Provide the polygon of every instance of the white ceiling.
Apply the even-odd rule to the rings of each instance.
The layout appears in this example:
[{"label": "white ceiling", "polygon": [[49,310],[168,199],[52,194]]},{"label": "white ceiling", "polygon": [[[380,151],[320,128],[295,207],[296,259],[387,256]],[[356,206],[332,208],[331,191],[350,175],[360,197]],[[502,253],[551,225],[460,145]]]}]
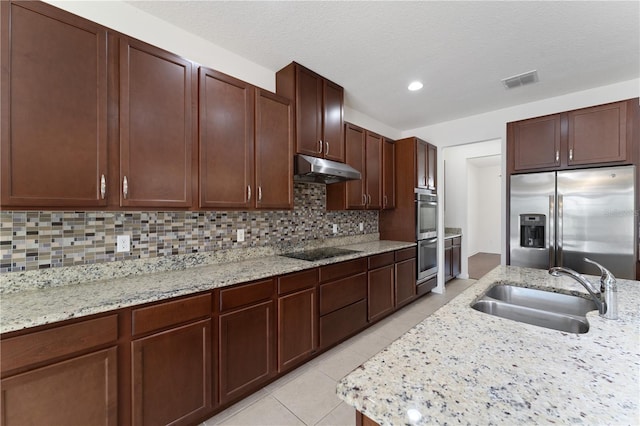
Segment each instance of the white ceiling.
[{"label": "white ceiling", "polygon": [[[345,104],[397,130],[405,130],[577,91],[638,78],[640,74],[640,1],[536,1],[526,2],[478,1],[472,2],[440,1],[128,1],[134,6],[240,55],[275,72],[292,61],[299,62],[345,88]],[[500,79],[537,68],[540,82],[506,91]],[[424,81],[424,88],[419,92],[408,92],[407,85],[413,79]]]}]

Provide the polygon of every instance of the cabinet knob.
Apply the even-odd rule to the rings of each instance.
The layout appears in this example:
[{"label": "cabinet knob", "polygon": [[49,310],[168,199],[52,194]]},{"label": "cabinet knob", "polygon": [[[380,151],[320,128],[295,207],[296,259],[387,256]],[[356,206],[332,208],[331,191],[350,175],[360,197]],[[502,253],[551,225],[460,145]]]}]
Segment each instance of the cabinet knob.
[{"label": "cabinet knob", "polygon": [[321,154],[323,150],[323,141],[321,140],[319,140],[318,145],[318,153],[320,153]]},{"label": "cabinet knob", "polygon": [[128,196],[128,180],[126,176],[126,174],[123,179],[123,197],[126,199]]},{"label": "cabinet knob", "polygon": [[104,199],[106,194],[106,179],[104,174],[101,175],[100,185],[100,189],[101,199]]},{"label": "cabinet knob", "polygon": [[251,199],[252,192],[251,191],[251,186],[249,185],[247,185],[247,201],[250,201]]}]

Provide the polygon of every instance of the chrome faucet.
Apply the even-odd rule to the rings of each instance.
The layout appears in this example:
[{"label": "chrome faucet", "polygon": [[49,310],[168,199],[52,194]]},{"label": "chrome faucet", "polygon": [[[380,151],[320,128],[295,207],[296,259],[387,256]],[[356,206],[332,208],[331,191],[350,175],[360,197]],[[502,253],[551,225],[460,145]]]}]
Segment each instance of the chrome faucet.
[{"label": "chrome faucet", "polygon": [[595,286],[585,277],[581,274],[571,269],[562,267],[553,267],[549,270],[549,274],[556,277],[563,275],[569,276],[581,284],[588,292],[596,304],[598,308],[600,316],[609,319],[617,319],[617,286],[615,277],[610,271],[598,263],[587,258],[583,258],[588,263],[593,264],[599,268],[601,272],[600,284],[599,288]]}]

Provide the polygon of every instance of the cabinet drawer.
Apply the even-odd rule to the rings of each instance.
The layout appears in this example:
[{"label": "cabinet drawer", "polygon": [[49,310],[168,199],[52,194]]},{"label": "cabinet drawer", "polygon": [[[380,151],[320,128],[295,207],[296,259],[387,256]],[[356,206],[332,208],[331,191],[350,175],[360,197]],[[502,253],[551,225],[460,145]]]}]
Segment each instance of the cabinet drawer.
[{"label": "cabinet drawer", "polygon": [[320,318],[319,329],[320,327],[320,347],[324,348],[345,338],[366,326],[367,322],[366,300],[361,301],[348,306]]},{"label": "cabinet drawer", "polygon": [[362,258],[335,264],[323,266],[319,268],[319,282],[326,282],[360,273],[365,272],[367,268],[367,258]]},{"label": "cabinet drawer", "polygon": [[2,373],[20,368],[54,359],[114,342],[118,339],[118,325],[117,314],[50,329],[12,338],[2,340],[2,355],[0,359],[0,369]]},{"label": "cabinet drawer", "polygon": [[273,279],[269,279],[226,289],[222,289],[220,292],[220,310],[221,312],[252,304],[272,298],[274,289],[274,284]]},{"label": "cabinet drawer", "polygon": [[460,246],[461,244],[461,237],[454,237],[453,240],[453,246]]},{"label": "cabinet drawer", "polygon": [[132,335],[138,335],[194,320],[211,316],[212,308],[211,293],[197,296],[190,297],[133,310],[132,315]]},{"label": "cabinet drawer", "polygon": [[366,274],[363,273],[356,276],[321,285],[320,290],[320,316],[336,310],[360,300],[366,298],[367,286]]},{"label": "cabinet drawer", "polygon": [[446,238],[444,241],[444,246],[445,248],[449,248],[452,247],[453,243],[453,238]]},{"label": "cabinet drawer", "polygon": [[368,269],[370,270],[375,269],[395,263],[394,262],[395,257],[393,252],[387,252],[389,253],[384,253],[376,255],[370,256],[368,259]]},{"label": "cabinet drawer", "polygon": [[318,282],[318,268],[289,274],[278,278],[277,290],[279,295],[288,293],[308,288],[315,286]]},{"label": "cabinet drawer", "polygon": [[410,247],[408,248],[397,250],[395,252],[395,262],[399,262],[416,257],[416,248],[414,247]]}]

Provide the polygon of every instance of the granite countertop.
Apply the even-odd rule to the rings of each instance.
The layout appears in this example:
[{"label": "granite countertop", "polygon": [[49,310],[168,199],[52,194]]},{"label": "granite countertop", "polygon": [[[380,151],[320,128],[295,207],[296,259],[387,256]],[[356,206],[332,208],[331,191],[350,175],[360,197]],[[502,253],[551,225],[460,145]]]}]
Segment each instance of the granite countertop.
[{"label": "granite countertop", "polygon": [[[219,263],[166,272],[149,273],[120,278],[105,279],[2,294],[0,316],[0,334],[88,315],[106,312],[112,310],[191,294],[212,289],[280,275],[324,265],[414,246],[415,243],[376,240],[376,241],[339,246],[360,252],[318,261],[298,260],[276,255],[260,257],[245,260]],[[72,280],[73,269],[63,272]],[[78,268],[78,273],[84,272],[83,268]]]},{"label": "granite countertop", "polygon": [[591,329],[585,334],[570,334],[504,319],[476,311],[469,306],[495,282],[509,282],[528,287],[547,288],[552,287],[563,293],[587,295],[582,285],[567,277],[555,278],[543,270],[505,266],[499,266],[458,296],[340,381],[337,387],[337,396],[381,425],[420,424],[561,424],[616,425],[640,423],[640,281],[618,280],[619,319],[615,321],[601,318],[595,310],[586,314]]}]

